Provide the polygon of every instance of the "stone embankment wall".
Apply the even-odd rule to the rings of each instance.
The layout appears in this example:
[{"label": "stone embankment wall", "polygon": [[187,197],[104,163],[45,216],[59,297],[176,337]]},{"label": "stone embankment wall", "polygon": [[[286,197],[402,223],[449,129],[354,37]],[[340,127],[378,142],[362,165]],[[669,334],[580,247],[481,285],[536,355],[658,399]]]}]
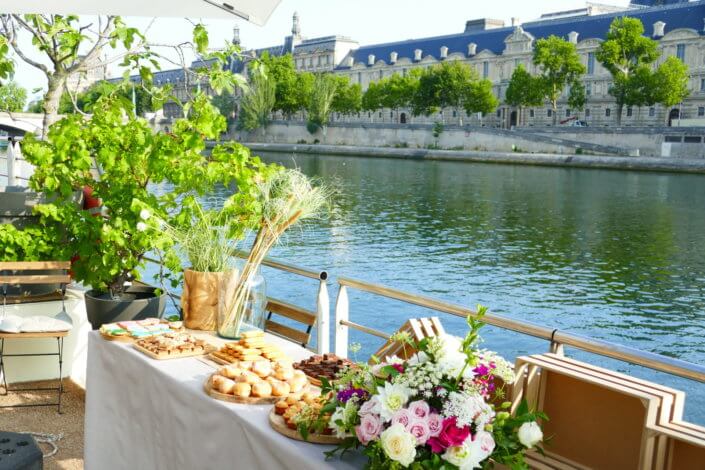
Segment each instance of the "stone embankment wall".
[{"label": "stone embankment wall", "polygon": [[465,151],[421,149],[332,145],[249,143],[244,144],[257,153],[267,153],[329,155],[352,157],[365,157],[422,160],[432,160],[464,162],[512,164],[602,169],[676,172],[705,174],[705,159],[671,159],[655,157],[637,157],[547,154],[507,153],[492,151]]},{"label": "stone embankment wall", "polygon": [[237,131],[233,137],[240,141],[270,143],[319,143],[328,145],[418,148],[423,149],[433,148],[459,150],[534,153],[575,154],[585,153],[603,155],[638,155],[636,148],[623,145],[604,145],[599,140],[577,142],[564,137],[488,128],[447,126],[437,139],[433,136],[432,125],[424,124],[372,124],[334,123],[327,127],[325,134],[320,131],[313,135],[309,133],[303,123],[295,121],[276,121],[268,126],[264,135],[259,131],[251,132]]}]

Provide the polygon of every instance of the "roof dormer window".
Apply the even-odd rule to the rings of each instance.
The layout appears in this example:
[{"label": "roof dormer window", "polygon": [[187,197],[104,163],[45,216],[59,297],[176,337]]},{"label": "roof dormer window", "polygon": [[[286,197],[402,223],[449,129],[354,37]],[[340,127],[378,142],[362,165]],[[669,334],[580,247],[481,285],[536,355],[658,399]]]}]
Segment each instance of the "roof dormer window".
[{"label": "roof dormer window", "polygon": [[443,45],[440,49],[440,58],[443,59],[447,58],[448,54],[448,47],[444,46]]},{"label": "roof dormer window", "polygon": [[420,61],[422,57],[422,50],[420,49],[415,49],[414,52],[414,60],[416,61]]}]

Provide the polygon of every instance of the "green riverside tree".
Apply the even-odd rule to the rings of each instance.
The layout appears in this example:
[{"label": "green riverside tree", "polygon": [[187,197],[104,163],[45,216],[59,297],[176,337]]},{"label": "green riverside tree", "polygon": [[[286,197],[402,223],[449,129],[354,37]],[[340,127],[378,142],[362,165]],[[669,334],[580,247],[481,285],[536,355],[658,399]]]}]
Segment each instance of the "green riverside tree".
[{"label": "green riverside tree", "polygon": [[331,107],[333,112],[347,115],[359,112],[361,110],[362,102],[362,91],[359,84],[351,84],[348,77],[344,76],[337,76],[333,75],[336,85],[336,90]]},{"label": "green riverside tree", "polygon": [[609,92],[615,99],[617,106],[617,125],[621,124],[622,113],[624,106],[637,105],[650,101],[649,97],[644,95],[651,80],[650,74],[652,65],[659,56],[658,45],[657,41],[644,36],[644,26],[638,18],[620,17],[612,21],[605,39],[600,45],[596,52],[596,59],[612,74],[613,84],[610,88]]},{"label": "green riverside tree", "polygon": [[396,73],[380,82],[382,88],[381,93],[381,106],[393,110],[398,118],[400,109],[410,107],[415,94],[418,88],[419,80],[419,69],[412,69],[411,73],[404,75]]},{"label": "green riverside tree", "polygon": [[329,120],[332,107],[336,95],[337,85],[337,80],[330,74],[316,74],[307,105],[308,119],[307,128],[312,135],[320,128],[325,137],[326,131],[326,127]]},{"label": "green riverside tree", "polygon": [[537,77],[543,96],[552,106],[553,126],[557,124],[557,103],[564,90],[579,80],[581,75],[586,71],[585,67],[581,62],[575,45],[557,36],[552,35],[547,38],[543,38],[536,41],[533,58],[533,63],[540,68],[541,72]]},{"label": "green riverside tree", "polygon": [[[676,105],[680,103],[689,95],[688,84],[689,75],[687,65],[677,58],[672,56],[666,59],[657,69],[654,74],[653,84],[653,88],[655,94],[654,101],[659,103],[668,108]],[[668,119],[668,111],[665,118]]]},{"label": "green riverside tree", "polygon": [[276,85],[274,81],[267,73],[265,65],[260,67],[251,67],[249,77],[249,88],[242,98],[240,106],[240,114],[238,124],[239,127],[250,131],[260,129],[263,136],[270,122],[270,118],[276,99]]},{"label": "green riverside tree", "polygon": [[292,56],[289,54],[277,57],[265,52],[262,56],[260,60],[266,67],[269,75],[274,81],[276,85],[275,101],[274,110],[280,111],[288,118],[305,107],[302,95],[299,91],[299,79]]},{"label": "green riverside tree", "polygon": [[456,61],[443,63],[426,70],[420,75],[418,85],[411,104],[412,113],[417,116],[422,114],[428,116],[444,108],[452,108],[459,117],[459,122],[462,126],[461,109],[468,113],[475,112],[490,112],[495,109],[498,103],[492,92],[491,83],[487,80],[480,80],[476,72],[467,65]]},{"label": "green riverside tree", "polygon": [[369,84],[362,97],[361,108],[366,111],[373,112],[383,107],[382,103],[384,95],[384,85],[383,80],[379,82],[372,82]]},{"label": "green riverside tree", "polygon": [[587,102],[587,98],[585,86],[582,82],[578,81],[574,81],[570,86],[570,88],[567,101],[570,108],[579,111],[583,110]]},{"label": "green riverside tree", "polygon": [[[505,94],[505,103],[511,106],[518,108],[519,116],[523,115],[523,109],[526,107],[536,107],[542,105],[544,99],[539,81],[534,77],[520,64],[513,72]],[[519,122],[524,120],[520,116]]]},{"label": "green riverside tree", "polygon": [[9,112],[20,112],[24,109],[27,99],[27,90],[21,87],[14,81],[10,81],[0,86],[0,111]]}]

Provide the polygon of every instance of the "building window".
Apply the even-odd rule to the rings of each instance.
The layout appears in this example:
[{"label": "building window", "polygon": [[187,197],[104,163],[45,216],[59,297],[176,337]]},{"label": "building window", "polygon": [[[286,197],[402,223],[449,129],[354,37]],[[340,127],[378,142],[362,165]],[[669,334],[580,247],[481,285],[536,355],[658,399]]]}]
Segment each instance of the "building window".
[{"label": "building window", "polygon": [[568,117],[571,115],[571,110],[572,109],[568,108],[566,110],[565,116]]},{"label": "building window", "polygon": [[705,92],[705,79],[701,79],[700,84],[700,90],[701,92]]},{"label": "building window", "polygon": [[308,65],[309,67],[313,67],[313,59],[314,58],[310,57],[308,59]]},{"label": "building window", "polygon": [[384,76],[384,72],[385,71],[381,70],[379,72],[379,79],[382,80]]},{"label": "building window", "polygon": [[587,108],[585,110],[585,116],[586,118],[590,117],[590,110],[591,109]]},{"label": "building window", "polygon": [[326,55],[325,58],[325,64],[328,65],[330,64],[330,55]]},{"label": "building window", "polygon": [[550,117],[548,118],[552,117],[552,109],[548,109],[547,112],[547,117]]},{"label": "building window", "polygon": [[676,47],[676,54],[677,58],[684,62],[685,62],[685,51],[686,45],[684,44],[678,44]]},{"label": "building window", "polygon": [[595,54],[594,52],[590,52],[588,53],[587,62],[587,73],[588,75],[592,75],[594,74],[595,66]]},{"label": "building window", "polygon": [[631,117],[633,112],[632,107],[628,107],[627,110],[627,117]]},{"label": "building window", "polygon": [[361,72],[358,72],[357,77],[358,84],[362,84],[362,76]]},{"label": "building window", "polygon": [[586,94],[587,96],[591,96],[592,94],[592,83],[586,83],[585,88],[586,86]]},{"label": "building window", "polygon": [[534,118],[535,117],[535,113],[534,109],[531,109],[529,112],[530,118]]},{"label": "building window", "polygon": [[379,114],[379,118],[382,118],[382,113],[380,110]]},{"label": "building window", "polygon": [[453,117],[457,117],[457,112],[454,110],[452,115]]},{"label": "building window", "polygon": [[698,117],[704,117],[705,115],[705,107],[698,107]]},{"label": "building window", "polygon": [[611,108],[606,108],[605,111],[605,115],[606,117],[610,117],[611,115]]},{"label": "building window", "polygon": [[649,108],[649,115],[650,117],[654,117],[655,115],[655,109],[656,108],[653,107]]},{"label": "building window", "polygon": [[393,118],[394,117],[393,112],[394,111],[390,111],[390,118]]},{"label": "building window", "polygon": [[490,62],[486,61],[484,62],[483,63],[483,78],[487,78],[489,75],[489,63]]},{"label": "building window", "polygon": [[501,117],[501,109],[497,109],[496,113],[496,117],[499,117],[497,118]]},{"label": "building window", "polygon": [[321,56],[318,56],[317,59],[317,66],[320,66],[321,64]]},{"label": "building window", "polygon": [[515,68],[519,66],[521,64],[521,60],[517,58],[514,60],[514,64]]},{"label": "building window", "polygon": [[407,74],[407,70],[408,69],[404,68],[402,70],[402,75],[404,78]]}]

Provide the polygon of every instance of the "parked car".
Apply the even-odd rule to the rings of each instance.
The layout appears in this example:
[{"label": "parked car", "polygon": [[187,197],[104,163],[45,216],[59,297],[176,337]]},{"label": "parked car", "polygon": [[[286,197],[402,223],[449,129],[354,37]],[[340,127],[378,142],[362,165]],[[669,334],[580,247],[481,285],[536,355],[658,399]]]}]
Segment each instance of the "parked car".
[{"label": "parked car", "polygon": [[588,127],[588,125],[586,121],[576,120],[568,124],[568,126],[573,127]]}]

